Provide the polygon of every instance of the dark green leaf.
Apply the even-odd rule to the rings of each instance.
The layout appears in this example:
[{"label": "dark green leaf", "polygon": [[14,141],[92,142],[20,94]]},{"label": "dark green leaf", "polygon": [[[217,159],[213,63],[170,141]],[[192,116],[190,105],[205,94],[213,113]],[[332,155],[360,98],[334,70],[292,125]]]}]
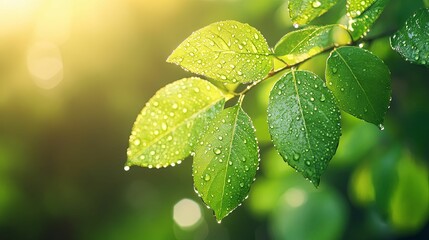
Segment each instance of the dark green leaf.
[{"label": "dark green leaf", "polygon": [[268,44],[260,32],[247,24],[234,21],[223,21],[214,23],[195,32],[177,47],[168,58],[167,62],[174,63],[194,73],[206,76],[218,81],[234,83],[239,82],[250,82],[263,79],[273,67],[271,53]]},{"label": "dark green leaf", "polygon": [[350,35],[348,34],[346,29],[340,25],[328,25],[320,27],[313,26],[303,29],[291,32],[282,37],[275,47],[274,51],[276,56],[281,59],[289,65],[294,65],[322,52],[337,45],[343,45],[351,43]]},{"label": "dark green leaf", "polygon": [[347,12],[347,16],[349,17],[349,23],[348,27],[354,40],[358,39],[365,35],[369,30],[373,23],[376,21],[383,11],[389,0],[373,0],[372,5],[361,13],[357,14],[359,10],[352,10],[355,12]]},{"label": "dark green leaf", "polygon": [[327,11],[339,1],[336,0],[289,0],[289,4],[288,6],[289,10],[289,14],[293,23],[296,24],[306,24]]},{"label": "dark green leaf", "polygon": [[334,97],[323,81],[316,74],[306,71],[292,71],[281,78],[275,85],[270,94],[270,99],[268,107],[268,116],[269,128],[272,139],[275,146],[286,162],[298,171],[302,173],[304,177],[312,181],[315,186],[318,186],[322,172],[323,173],[334,154],[338,145],[341,130],[340,123],[340,112],[335,103]]},{"label": "dark green leaf", "polygon": [[368,51],[357,47],[342,47],[332,51],[327,61],[325,74],[329,89],[331,89],[338,101],[339,108],[359,118],[371,123],[382,126],[383,120],[389,106],[391,94],[390,71],[383,61]]},{"label": "dark green leaf", "polygon": [[201,197],[208,206],[213,209],[217,220],[221,220],[241,204],[246,197],[254,180],[259,161],[258,147],[253,126],[251,120],[239,105],[223,110],[213,121],[196,150],[193,166],[194,183],[196,189]]},{"label": "dark green leaf", "polygon": [[399,53],[408,61],[418,64],[429,66],[429,8],[424,8],[419,10],[415,13],[406,21],[404,26],[393,35],[390,39],[392,48]]},{"label": "dark green leaf", "polygon": [[128,157],[127,166],[135,165],[152,168],[166,167],[169,165],[173,165],[179,162],[189,155],[194,148],[199,136],[209,121],[215,117],[223,108],[225,97],[219,89],[207,81],[197,78],[186,78],[175,82],[166,86],[158,91],[149,101],[138,116],[134,124],[129,140]]}]

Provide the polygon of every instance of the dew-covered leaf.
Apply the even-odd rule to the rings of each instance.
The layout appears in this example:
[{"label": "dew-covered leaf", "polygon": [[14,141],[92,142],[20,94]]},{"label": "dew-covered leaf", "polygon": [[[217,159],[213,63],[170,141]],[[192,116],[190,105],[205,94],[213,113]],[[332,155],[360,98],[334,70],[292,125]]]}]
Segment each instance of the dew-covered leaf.
[{"label": "dew-covered leaf", "polygon": [[333,50],[327,61],[325,74],[328,87],[334,94],[338,102],[340,109],[368,122],[378,125],[382,128],[383,119],[388,109],[390,102],[391,92],[390,71],[383,61],[368,51],[357,47],[350,47],[346,46]]},{"label": "dew-covered leaf", "polygon": [[393,35],[390,39],[391,44],[392,48],[403,56],[406,60],[416,64],[419,64],[429,66],[429,8],[424,8],[419,10],[415,13],[406,21],[404,26]]},{"label": "dew-covered leaf", "polygon": [[347,12],[350,17],[354,18],[360,15],[374,3],[378,0],[347,0],[346,4]]},{"label": "dew-covered leaf", "polygon": [[265,39],[259,31],[249,25],[234,21],[224,21],[211,24],[193,33],[173,51],[173,53],[168,57],[167,62],[174,63],[194,73],[206,76],[218,81],[234,83],[238,82],[242,83],[255,81],[263,79],[273,67],[272,56],[268,45]]},{"label": "dew-covered leaf", "polygon": [[129,141],[129,147],[127,153],[128,157],[127,166],[135,165],[152,168],[166,167],[178,163],[190,154],[194,147],[201,133],[205,127],[223,108],[225,98],[221,91],[209,82],[198,78],[185,78],[170,84],[161,89],[151,98],[138,116],[133,126]]},{"label": "dew-covered leaf", "polygon": [[268,117],[269,129],[274,145],[285,161],[305,177],[312,181],[315,186],[318,186],[322,172],[323,173],[334,154],[338,145],[341,132],[340,121],[340,112],[335,103],[334,96],[326,86],[322,79],[313,73],[306,71],[292,71],[283,76],[275,85],[270,94],[270,98],[268,108]]},{"label": "dew-covered leaf", "polygon": [[289,65],[294,65],[322,52],[325,50],[338,45],[343,45],[351,43],[351,39],[346,29],[340,25],[328,25],[323,27],[312,26],[299,30],[291,32],[282,37],[275,47],[274,50],[276,56],[281,59]]},{"label": "dew-covered leaf", "polygon": [[373,3],[364,11],[357,15],[359,10],[352,10],[355,12],[347,12],[347,16],[349,17],[349,21],[348,28],[352,36],[353,40],[356,40],[367,34],[366,33],[370,30],[369,29],[372,25],[378,18],[381,14],[386,6],[389,0],[373,0]]},{"label": "dew-covered leaf", "polygon": [[215,118],[196,149],[193,165],[193,175],[195,188],[200,196],[209,207],[213,209],[217,220],[220,221],[237,207],[244,201],[254,180],[259,162],[259,157],[257,141],[255,137],[255,132],[250,118],[242,109],[239,105],[224,110]]},{"label": "dew-covered leaf", "polygon": [[309,22],[328,11],[328,10],[338,2],[338,0],[289,0],[289,6],[288,4],[289,14],[291,19],[294,24],[305,24]]}]

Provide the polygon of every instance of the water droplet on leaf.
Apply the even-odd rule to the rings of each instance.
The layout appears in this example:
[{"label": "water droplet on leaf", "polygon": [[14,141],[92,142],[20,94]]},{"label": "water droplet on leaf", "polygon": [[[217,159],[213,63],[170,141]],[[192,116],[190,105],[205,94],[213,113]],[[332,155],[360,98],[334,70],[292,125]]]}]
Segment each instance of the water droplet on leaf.
[{"label": "water droplet on leaf", "polygon": [[322,5],[321,2],[317,1],[314,1],[312,4],[313,7],[316,8],[320,7]]},{"label": "water droplet on leaf", "polygon": [[294,153],[293,158],[296,162],[297,161],[300,159],[300,154],[298,153]]},{"label": "water droplet on leaf", "polygon": [[205,181],[209,181],[211,178],[212,177],[208,174],[205,174],[204,179]]},{"label": "water droplet on leaf", "polygon": [[213,151],[216,155],[222,154],[220,153],[222,152],[221,149],[217,148],[214,148]]}]

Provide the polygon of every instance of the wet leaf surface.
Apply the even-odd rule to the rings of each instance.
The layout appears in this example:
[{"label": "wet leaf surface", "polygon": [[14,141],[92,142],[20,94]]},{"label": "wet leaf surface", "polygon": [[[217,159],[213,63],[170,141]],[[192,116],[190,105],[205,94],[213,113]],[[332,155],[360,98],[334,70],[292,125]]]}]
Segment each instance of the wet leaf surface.
[{"label": "wet leaf surface", "polygon": [[207,81],[197,78],[185,78],[170,84],[161,89],[151,98],[138,116],[134,124],[129,140],[128,157],[127,166],[137,165],[150,168],[154,167],[158,168],[165,167],[179,163],[192,152],[200,135],[204,130],[206,125],[223,109],[225,98],[221,91]]},{"label": "wet leaf surface", "polygon": [[[349,18],[349,23],[348,28],[354,40],[356,40],[366,35],[370,28],[379,17],[383,11],[387,4],[389,0],[374,0],[371,5],[366,4],[361,6],[370,6],[363,11],[357,10],[352,10],[348,9],[347,15]],[[351,2],[356,2],[354,1],[349,1],[349,6]]]},{"label": "wet leaf surface", "polygon": [[293,23],[295,24],[305,24],[309,22],[326,12],[339,1],[335,0],[289,0],[289,4],[288,6],[289,10],[289,14]]},{"label": "wet leaf surface", "polygon": [[268,107],[268,114],[269,130],[274,144],[276,148],[286,162],[308,179],[316,186],[319,184],[321,175],[325,170],[329,162],[335,153],[341,132],[340,121],[340,112],[335,103],[334,96],[326,86],[322,79],[313,73],[306,71],[293,71],[283,76],[275,85],[270,94],[270,99]]},{"label": "wet leaf surface", "polygon": [[213,121],[208,130],[198,145],[194,159],[193,166],[193,172],[195,188],[200,196],[209,207],[213,209],[217,220],[220,221],[237,207],[244,201],[248,194],[250,187],[254,180],[259,163],[259,153],[258,146],[255,135],[255,131],[250,118],[241,108],[238,104],[236,106],[223,110]]},{"label": "wet leaf surface", "polygon": [[333,92],[338,102],[340,109],[368,122],[375,124],[382,128],[382,124],[390,103],[391,93],[391,88],[390,71],[383,61],[368,51],[357,47],[342,47],[332,51],[327,61],[325,74],[328,88]]},{"label": "wet leaf surface", "polygon": [[260,32],[247,24],[234,21],[224,21],[211,24],[195,32],[177,47],[168,58],[167,62],[174,63],[193,73],[203,75],[218,81],[231,83],[244,82],[250,82],[260,80],[266,76],[273,67],[273,63],[270,49],[266,41]]},{"label": "wet leaf surface", "polygon": [[351,43],[351,39],[345,28],[340,25],[328,25],[323,27],[312,26],[286,34],[276,45],[274,49],[275,55],[289,65],[293,65],[310,58],[324,51],[325,50],[338,45],[343,45]]},{"label": "wet leaf surface", "polygon": [[346,4],[347,12],[348,13],[350,17],[354,18],[359,16],[366,10],[375,2],[378,0],[347,0]]},{"label": "wet leaf surface", "polygon": [[393,35],[390,39],[392,48],[400,54],[404,58],[408,61],[412,63],[424,65],[429,66],[429,8],[425,8],[419,10],[415,13],[406,21],[404,26]]}]

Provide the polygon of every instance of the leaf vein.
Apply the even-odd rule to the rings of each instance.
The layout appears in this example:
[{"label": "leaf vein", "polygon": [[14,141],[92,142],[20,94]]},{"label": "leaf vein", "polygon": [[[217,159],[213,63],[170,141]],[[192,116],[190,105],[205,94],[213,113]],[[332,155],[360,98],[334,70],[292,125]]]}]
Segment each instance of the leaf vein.
[{"label": "leaf vein", "polygon": [[366,92],[360,83],[350,66],[348,65],[346,61],[340,53],[336,50],[334,51],[336,51],[338,55],[344,63],[354,78],[360,88],[364,94],[365,97],[375,116],[377,116],[377,114],[373,106],[366,93]]}]

